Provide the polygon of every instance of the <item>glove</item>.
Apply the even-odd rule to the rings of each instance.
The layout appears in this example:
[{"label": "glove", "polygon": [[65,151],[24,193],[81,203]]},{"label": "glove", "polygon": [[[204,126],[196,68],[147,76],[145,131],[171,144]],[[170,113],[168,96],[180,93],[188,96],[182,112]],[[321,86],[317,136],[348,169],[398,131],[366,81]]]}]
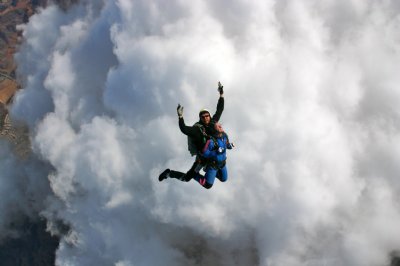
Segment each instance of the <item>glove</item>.
[{"label": "glove", "polygon": [[179,104],[178,103],[177,109],[177,113],[179,118],[183,117],[183,109],[184,107]]},{"label": "glove", "polygon": [[223,86],[219,81],[218,83],[218,90],[221,96],[224,92],[223,90]]}]

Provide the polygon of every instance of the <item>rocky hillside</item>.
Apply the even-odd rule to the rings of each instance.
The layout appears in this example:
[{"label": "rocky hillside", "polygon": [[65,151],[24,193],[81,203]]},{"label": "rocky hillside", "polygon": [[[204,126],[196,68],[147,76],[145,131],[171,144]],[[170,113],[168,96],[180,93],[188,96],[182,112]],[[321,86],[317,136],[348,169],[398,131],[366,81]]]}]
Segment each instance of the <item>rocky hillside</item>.
[{"label": "rocky hillside", "polygon": [[19,40],[20,32],[17,31],[16,26],[20,24],[28,22],[29,18],[34,12],[37,7],[42,6],[46,4],[46,0],[38,0],[34,1],[30,0],[0,0],[0,72],[8,74],[13,77],[16,66],[13,60],[13,55],[17,48]]},{"label": "rocky hillside", "polygon": [[[46,5],[46,0],[0,0],[0,138],[4,139],[12,143],[14,152],[23,160],[30,155],[30,146],[27,128],[23,126],[17,126],[13,125],[8,116],[7,109],[11,99],[19,87],[15,74],[17,66],[13,60],[13,56],[19,45],[21,33],[17,31],[17,25],[28,22],[30,17],[38,7]],[[38,217],[33,218],[21,217],[15,217],[13,224],[9,225],[14,231],[18,233],[11,238],[5,239],[0,239],[0,265],[38,265],[49,266],[55,264],[55,251],[58,245],[58,237],[53,237],[45,231],[46,223]]]}]

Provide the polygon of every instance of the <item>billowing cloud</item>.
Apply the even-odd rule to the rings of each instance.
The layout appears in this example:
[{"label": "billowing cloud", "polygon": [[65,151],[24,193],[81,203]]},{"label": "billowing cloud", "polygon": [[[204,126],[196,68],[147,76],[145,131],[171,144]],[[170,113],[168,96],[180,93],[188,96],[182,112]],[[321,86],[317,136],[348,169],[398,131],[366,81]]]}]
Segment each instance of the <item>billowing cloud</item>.
[{"label": "billowing cloud", "polygon": [[[397,33],[400,26],[400,6],[394,1],[252,1],[190,1],[92,1],[86,0],[64,12],[53,6],[43,9],[22,27],[24,42],[17,56],[19,75],[24,87],[16,97],[12,112],[13,118],[26,121],[30,128],[34,157],[44,163],[36,165],[50,187],[45,205],[38,209],[48,221],[50,231],[60,232],[59,224],[68,224],[70,231],[63,233],[57,255],[57,265],[364,265],[389,265],[392,252],[400,249],[400,232],[396,227],[400,222],[399,191],[399,113],[397,105],[400,101],[399,85],[400,40]],[[211,190],[205,190],[193,181],[186,183],[168,179],[159,184],[157,175],[166,168],[186,171],[193,163],[186,149],[186,137],[179,132],[175,110],[178,102],[185,106],[185,122],[196,122],[198,110],[204,107],[214,110],[218,97],[216,86],[218,79],[225,85],[225,108],[221,121],[237,148],[229,152],[228,162],[229,180],[225,183],[216,183]],[[29,189],[40,191],[35,183]]]}]

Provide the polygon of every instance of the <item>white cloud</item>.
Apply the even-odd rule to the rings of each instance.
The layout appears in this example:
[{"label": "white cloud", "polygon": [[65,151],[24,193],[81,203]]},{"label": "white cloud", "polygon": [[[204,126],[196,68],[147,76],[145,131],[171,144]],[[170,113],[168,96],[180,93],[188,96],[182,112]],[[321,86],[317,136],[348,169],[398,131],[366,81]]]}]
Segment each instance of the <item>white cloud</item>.
[{"label": "white cloud", "polygon": [[[87,1],[63,13],[53,6],[43,10],[24,27],[24,42],[18,54],[19,76],[25,81],[24,88],[17,96],[11,114],[26,121],[30,127],[36,156],[51,165],[53,169],[38,167],[46,174],[53,193],[41,210],[55,230],[60,219],[72,228],[62,239],[57,254],[57,265],[322,265],[387,265],[390,253],[399,248],[399,235],[395,233],[400,217],[397,196],[400,188],[398,180],[399,95],[397,87],[400,41],[397,37],[400,6],[393,1],[260,1],[252,3],[241,1],[194,1],[187,3],[180,1],[120,1],[97,4]],[[188,124],[198,120],[197,111],[204,107],[214,110],[218,96],[215,85],[219,79],[224,84],[226,102],[221,121],[238,148],[228,153],[229,180],[225,183],[217,182],[211,190],[205,190],[193,181],[186,183],[168,179],[159,184],[157,175],[167,167],[183,171],[189,170],[192,161],[186,149],[186,138],[179,132],[175,110],[178,102],[185,106],[185,119]]]}]

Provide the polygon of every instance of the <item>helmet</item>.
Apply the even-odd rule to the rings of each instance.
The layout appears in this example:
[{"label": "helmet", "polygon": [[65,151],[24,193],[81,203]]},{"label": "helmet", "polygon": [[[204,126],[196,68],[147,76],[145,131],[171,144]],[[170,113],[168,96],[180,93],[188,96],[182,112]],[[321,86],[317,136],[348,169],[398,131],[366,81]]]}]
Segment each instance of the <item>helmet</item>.
[{"label": "helmet", "polygon": [[208,113],[210,116],[210,112],[206,109],[201,109],[199,112],[199,118],[201,118],[201,115],[205,114],[203,113]]}]

